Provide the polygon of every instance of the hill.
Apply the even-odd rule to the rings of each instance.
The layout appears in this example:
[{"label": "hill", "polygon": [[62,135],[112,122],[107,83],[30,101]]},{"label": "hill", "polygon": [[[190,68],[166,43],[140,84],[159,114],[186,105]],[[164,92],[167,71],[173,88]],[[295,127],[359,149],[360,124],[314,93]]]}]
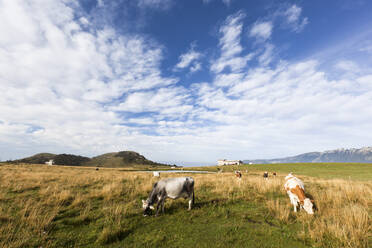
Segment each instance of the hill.
[{"label": "hill", "polygon": [[121,152],[116,152],[103,154],[92,158],[91,160],[86,162],[82,165],[88,166],[109,167],[115,168],[113,167],[124,167],[140,165],[163,166],[169,166],[164,164],[154,162],[145,158],[144,156],[139,154],[139,153],[132,151],[119,151]]},{"label": "hill", "polygon": [[16,160],[12,162],[21,163],[39,164],[44,164],[45,162],[55,158],[56,154],[48,153],[39,153],[32,156],[17,160]]},{"label": "hill", "polygon": [[67,154],[59,154],[54,157],[54,164],[59,165],[68,165],[79,166],[86,162],[90,161],[90,158],[77,155]]},{"label": "hill", "polygon": [[354,148],[348,149],[339,149],[322,152],[313,152],[301,154],[296,156],[281,158],[274,159],[252,160],[244,160],[244,163],[266,164],[275,163],[317,163],[340,162],[347,163],[345,162],[360,163],[372,163],[372,147],[366,147],[358,149]]},{"label": "hill", "polygon": [[153,167],[162,166],[171,166],[164,164],[158,163],[147,159],[142,155],[136,152],[132,151],[121,151],[119,152],[115,152],[103,154],[92,158],[90,158],[78,155],[68,154],[58,154],[58,155],[50,153],[39,153],[32,156],[12,161],[7,162],[12,163],[43,164],[50,160],[54,160],[54,165],[63,165],[84,166],[88,166],[107,167],[111,168],[128,167],[135,167],[140,165],[155,166]]}]

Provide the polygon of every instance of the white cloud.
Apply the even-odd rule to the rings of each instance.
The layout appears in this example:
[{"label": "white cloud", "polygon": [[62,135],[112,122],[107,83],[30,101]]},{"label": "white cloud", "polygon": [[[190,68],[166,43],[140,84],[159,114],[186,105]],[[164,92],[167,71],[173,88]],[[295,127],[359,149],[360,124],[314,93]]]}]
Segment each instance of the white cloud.
[{"label": "white cloud", "polygon": [[[74,1],[28,1],[0,1],[0,30],[8,35],[0,36],[0,139],[1,159],[14,158],[44,151],[76,153],[84,155],[93,155],[125,149],[136,150],[153,160],[212,161],[220,157],[244,159],[283,156],[302,152],[340,147],[347,147],[369,145],[372,138],[370,130],[372,111],[369,107],[372,103],[372,74],[364,71],[333,79],[319,66],[324,61],[312,60],[274,63],[274,45],[268,42],[260,43],[254,54],[245,51],[246,47],[241,44],[244,14],[240,12],[227,18],[219,30],[219,53],[212,63],[210,69],[214,77],[211,82],[196,83],[188,88],[177,85],[177,78],[163,76],[161,69],[163,51],[160,45],[140,35],[119,34],[109,27],[97,29],[90,22],[88,17],[80,14],[79,7]],[[352,61],[338,61],[334,69],[347,71],[354,70],[358,64]],[[200,70],[200,60],[193,59],[189,62],[185,59],[190,70]],[[299,25],[303,20],[300,15],[292,14]],[[255,55],[259,63],[246,66]]]},{"label": "white cloud", "polygon": [[[329,147],[351,146],[350,139],[368,145],[367,139],[362,137],[367,131],[367,126],[359,124],[366,122],[372,110],[362,107],[370,102],[371,91],[370,76],[353,78],[360,84],[345,84],[340,88],[341,81],[328,80],[326,74],[318,70],[318,61],[305,61],[300,63],[288,64],[280,64],[274,69],[259,67],[235,78],[231,88],[225,93],[218,87],[200,91],[199,104],[215,111],[204,112],[201,117],[221,124],[214,133],[226,145],[240,144],[245,141],[244,147],[252,147],[257,146],[266,152],[265,144],[274,142],[277,149],[282,151],[273,156],[281,156],[288,153],[288,145],[293,153],[301,152]],[[347,132],[348,128],[359,131],[353,133]],[[358,97],[352,94],[358,88]],[[351,109],[358,109],[364,113],[355,112]],[[304,139],[308,140],[305,144],[300,141]],[[252,157],[259,156],[252,153]]]},{"label": "white cloud", "polygon": [[[152,42],[138,35],[134,36],[119,35],[112,29],[106,28],[96,30],[91,26],[87,31],[79,25],[90,25],[84,16],[78,16],[79,11],[74,12],[80,6],[68,1],[34,1],[27,4],[16,1],[0,1],[0,29],[9,35],[0,37],[0,89],[3,93],[0,99],[0,133],[1,147],[5,142],[14,144],[12,150],[7,150],[9,157],[26,151],[27,155],[45,149],[58,152],[73,152],[88,155],[109,151],[115,146],[127,142],[131,133],[136,136],[135,128],[121,125],[122,117],[112,109],[115,104],[120,105],[120,96],[139,90],[147,90],[157,87],[165,87],[175,83],[178,79],[162,77],[159,67],[163,51]],[[155,99],[151,102],[162,104]],[[16,128],[17,132],[8,132]],[[172,105],[172,110],[178,107]]]},{"label": "white cloud", "polygon": [[176,108],[187,104],[188,93],[182,88],[178,87],[176,88],[162,88],[155,91],[137,92],[128,95],[124,101],[118,105],[111,108],[116,111],[143,112],[166,112],[171,108]]},{"label": "white cloud", "polygon": [[292,5],[285,10],[281,12],[280,11],[280,15],[283,15],[286,19],[287,24],[290,26],[293,31],[298,32],[302,31],[303,29],[308,23],[309,22],[307,17],[305,17],[301,18],[302,8],[294,4],[295,5]]},{"label": "white cloud", "polygon": [[173,2],[172,0],[138,0],[138,6],[142,8],[153,8],[164,9],[168,9],[172,6]]},{"label": "white cloud", "polygon": [[271,44],[265,44],[264,51],[259,57],[258,59],[260,64],[266,66],[271,62],[273,58],[274,46]]},{"label": "white cloud", "polygon": [[194,63],[190,68],[190,72],[193,73],[201,70],[202,68],[201,63],[197,62],[198,63]]},{"label": "white cloud", "polygon": [[[230,5],[232,1],[233,0],[222,0],[222,4],[223,2],[226,6],[230,6]],[[202,0],[204,4],[208,4],[214,0]]]},{"label": "white cloud", "polygon": [[242,12],[238,12],[238,13],[229,16],[221,27],[220,30],[221,35],[220,42],[219,42],[222,50],[223,56],[230,57],[234,56],[241,53],[242,49],[242,47],[240,43],[241,34],[243,26],[242,20],[245,16],[246,15]]},{"label": "white cloud", "polygon": [[247,63],[253,56],[252,54],[241,55],[243,48],[240,41],[243,27],[242,19],[246,16],[243,12],[239,12],[235,14],[228,17],[221,27],[219,31],[221,35],[220,39],[219,44],[221,51],[221,55],[217,60],[212,62],[211,69],[214,73],[219,73],[225,69],[225,68],[229,68],[231,71],[236,72],[240,70],[245,67]]},{"label": "white cloud", "polygon": [[335,64],[335,68],[340,70],[354,72],[358,72],[360,70],[358,66],[355,62],[348,60],[342,60]]},{"label": "white cloud", "polygon": [[195,51],[195,46],[193,42],[189,51],[181,55],[180,54],[179,61],[175,67],[176,70],[183,69],[190,67],[190,71],[193,72],[195,72],[201,69],[201,64],[199,61],[202,56],[203,55],[199,52]]},{"label": "white cloud", "polygon": [[222,0],[223,3],[228,6],[231,4],[232,0]]},{"label": "white cloud", "polygon": [[237,82],[241,81],[243,74],[241,73],[231,73],[227,74],[218,74],[215,79],[214,84],[217,86],[222,87],[231,86],[235,84]]},{"label": "white cloud", "polygon": [[372,53],[372,44],[368,44],[363,47],[358,50],[360,51],[370,53]]},{"label": "white cloud", "polygon": [[257,39],[265,41],[266,40],[270,38],[272,32],[273,26],[272,22],[268,21],[264,21],[266,22],[256,22],[253,26],[250,31],[250,36],[252,37],[256,37]]},{"label": "white cloud", "polygon": [[103,7],[104,5],[104,0],[97,0],[97,6],[99,7]]}]

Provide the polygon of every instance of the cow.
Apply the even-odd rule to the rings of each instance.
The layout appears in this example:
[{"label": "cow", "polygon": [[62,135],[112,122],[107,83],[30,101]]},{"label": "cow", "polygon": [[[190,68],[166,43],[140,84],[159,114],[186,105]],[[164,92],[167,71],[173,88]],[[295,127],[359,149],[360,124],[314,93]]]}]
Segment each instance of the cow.
[{"label": "cow", "polygon": [[267,171],[265,171],[263,175],[263,178],[267,180],[268,180],[268,177],[269,175]]},{"label": "cow", "polygon": [[153,174],[154,177],[160,177],[160,172],[156,171],[154,171]]},{"label": "cow", "polygon": [[152,209],[154,209],[154,204],[157,203],[156,210],[156,216],[158,215],[161,207],[163,214],[164,212],[164,203],[166,198],[177,199],[181,197],[185,199],[189,199],[189,205],[188,210],[191,210],[192,205],[193,205],[195,200],[194,195],[194,179],[191,177],[180,177],[176,178],[169,178],[163,179],[159,181],[154,184],[152,189],[147,200],[142,200],[143,207],[144,211],[143,215],[146,216],[150,214]]},{"label": "cow", "polygon": [[285,178],[285,182],[284,187],[290,199],[291,204],[294,206],[294,212],[297,212],[297,208],[298,204],[300,205],[300,209],[302,208],[309,214],[314,214],[314,212],[313,207],[314,209],[313,201],[305,196],[304,185],[302,181],[296,177],[291,174],[293,173],[289,173]]},{"label": "cow", "polygon": [[277,175],[277,173],[275,172],[273,172],[273,176],[276,177]]},{"label": "cow", "polygon": [[239,170],[235,171],[235,176],[239,179],[241,179],[242,175],[241,171],[237,171]]}]

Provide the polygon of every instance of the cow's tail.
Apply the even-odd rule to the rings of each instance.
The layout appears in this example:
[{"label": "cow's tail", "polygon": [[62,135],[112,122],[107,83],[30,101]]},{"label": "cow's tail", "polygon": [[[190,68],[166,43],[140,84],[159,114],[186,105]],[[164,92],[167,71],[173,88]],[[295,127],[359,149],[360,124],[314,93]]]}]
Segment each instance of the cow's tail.
[{"label": "cow's tail", "polygon": [[192,201],[192,205],[196,204],[195,203],[195,199],[194,186],[194,180],[192,180],[192,198],[193,196]]}]

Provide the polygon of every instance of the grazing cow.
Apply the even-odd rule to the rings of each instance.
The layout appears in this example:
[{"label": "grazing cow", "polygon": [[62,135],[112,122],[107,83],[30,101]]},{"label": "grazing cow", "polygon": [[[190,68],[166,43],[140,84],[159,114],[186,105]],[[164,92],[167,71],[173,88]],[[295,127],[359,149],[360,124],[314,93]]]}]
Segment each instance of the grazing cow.
[{"label": "grazing cow", "polygon": [[273,172],[273,176],[276,177],[277,175],[277,173],[275,172]]},{"label": "grazing cow", "polygon": [[269,175],[267,171],[265,171],[263,175],[263,178],[267,180],[268,180],[268,177]]},{"label": "grazing cow", "polygon": [[166,198],[177,199],[181,197],[185,198],[185,199],[189,198],[189,205],[188,210],[191,210],[192,204],[194,204],[194,179],[191,177],[179,177],[177,178],[169,178],[163,179],[154,184],[153,188],[147,200],[142,200],[144,212],[144,216],[150,215],[151,210],[149,209],[154,209],[153,205],[157,202],[156,217],[161,209],[164,214],[164,203]]},{"label": "grazing cow", "polygon": [[291,174],[293,173],[289,173],[285,178],[285,182],[284,186],[285,190],[286,190],[291,202],[294,207],[294,212],[297,212],[297,208],[298,204],[300,204],[300,208],[302,208],[309,214],[314,214],[313,207],[314,207],[313,202],[313,200],[311,200],[305,196],[304,187],[304,185],[302,181],[296,177]]},{"label": "grazing cow", "polygon": [[153,174],[154,177],[160,177],[160,172],[156,171],[154,171]]},{"label": "grazing cow", "polygon": [[235,174],[238,179],[241,179],[242,175],[241,171],[237,171],[239,170],[235,171]]}]

